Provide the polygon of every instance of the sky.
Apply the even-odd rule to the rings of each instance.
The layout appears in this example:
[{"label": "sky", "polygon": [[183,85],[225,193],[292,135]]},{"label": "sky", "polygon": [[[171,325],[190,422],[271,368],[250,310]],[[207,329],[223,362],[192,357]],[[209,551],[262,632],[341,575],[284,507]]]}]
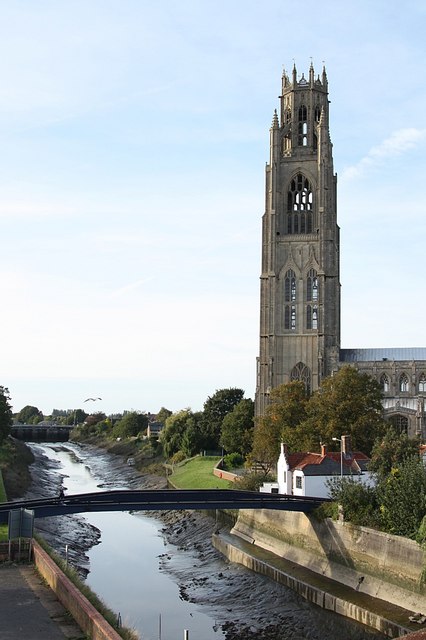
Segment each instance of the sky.
[{"label": "sky", "polygon": [[[306,1],[299,6],[287,0],[162,0],[0,0],[0,276],[1,316],[0,385],[9,388],[14,412],[30,403],[49,415],[53,409],[89,408],[109,414],[129,410],[157,412],[162,406],[174,411],[190,406],[196,412],[217,389],[237,386],[254,399],[256,357],[258,353],[261,220],[264,209],[264,170],[269,154],[269,130],[280,92],[282,69],[307,73],[312,60],[317,75],[325,64],[329,81],[330,127],[338,189],[338,220],[341,230],[342,348],[425,346],[426,297],[424,283],[426,148],[426,3],[422,0],[346,0]],[[85,404],[86,397],[103,398]]]}]

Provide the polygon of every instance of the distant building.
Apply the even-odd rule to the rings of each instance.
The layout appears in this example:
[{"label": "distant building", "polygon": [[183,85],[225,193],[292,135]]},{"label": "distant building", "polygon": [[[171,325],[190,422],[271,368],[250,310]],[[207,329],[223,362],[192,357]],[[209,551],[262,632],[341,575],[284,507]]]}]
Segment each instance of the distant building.
[{"label": "distant building", "polygon": [[[316,77],[312,63],[307,78],[298,76],[295,65],[290,77],[283,72],[279,114],[275,109],[270,132],[270,156],[266,168],[265,212],[262,220],[262,262],[260,284],[260,345],[257,363],[256,400],[256,416],[263,415],[273,388],[293,380],[302,380],[309,391],[317,391],[323,378],[332,374],[346,363],[375,378],[381,385],[384,395],[384,416],[400,430],[411,436],[418,434],[425,440],[426,430],[424,403],[426,396],[426,348],[340,349],[340,231],[337,221],[337,177],[334,171],[329,125],[328,79],[324,68],[321,75]],[[365,285],[374,286],[374,278]]]},{"label": "distant building", "polygon": [[163,424],[161,422],[155,421],[150,421],[148,422],[147,431],[147,437],[154,437],[158,438],[163,428]]},{"label": "distant building", "polygon": [[365,484],[371,484],[371,479],[367,467],[370,460],[366,455],[360,452],[349,452],[345,454],[338,452],[328,452],[325,444],[321,448],[321,453],[300,452],[296,453],[289,453],[286,445],[281,443],[281,452],[277,464],[277,482],[265,483],[259,491],[266,493],[277,493],[285,495],[320,497],[329,497],[329,491],[327,482],[332,478],[338,476],[350,477]]}]

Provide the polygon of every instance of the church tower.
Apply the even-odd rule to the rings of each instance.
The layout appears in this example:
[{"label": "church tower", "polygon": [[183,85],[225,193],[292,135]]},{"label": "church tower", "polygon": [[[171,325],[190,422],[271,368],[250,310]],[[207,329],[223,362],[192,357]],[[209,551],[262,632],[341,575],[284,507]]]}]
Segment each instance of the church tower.
[{"label": "church tower", "polygon": [[291,79],[283,72],[279,116],[275,110],[270,131],[270,157],[266,169],[266,194],[262,228],[262,253],[260,307],[260,352],[257,360],[256,415],[263,415],[272,388],[292,380],[302,380],[310,392],[318,388],[323,377],[338,369],[340,336],[339,228],[337,224],[336,199],[337,179],[333,170],[332,146],[329,131],[328,81],[325,69],[316,79],[312,63],[307,78],[298,75],[294,65]]}]

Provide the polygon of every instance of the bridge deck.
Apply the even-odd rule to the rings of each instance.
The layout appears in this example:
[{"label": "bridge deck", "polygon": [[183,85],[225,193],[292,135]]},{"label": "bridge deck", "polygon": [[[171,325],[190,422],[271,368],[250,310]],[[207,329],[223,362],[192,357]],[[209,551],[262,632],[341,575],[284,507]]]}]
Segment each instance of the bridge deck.
[{"label": "bridge deck", "polygon": [[73,513],[113,511],[174,510],[194,509],[199,510],[230,509],[272,509],[309,512],[330,500],[321,498],[290,496],[245,491],[217,489],[207,490],[147,490],[143,491],[125,490],[119,490],[67,495],[63,499],[49,498],[34,500],[9,502],[0,504],[0,523],[8,522],[8,515],[10,510],[23,508],[33,510],[35,517],[55,516]]}]

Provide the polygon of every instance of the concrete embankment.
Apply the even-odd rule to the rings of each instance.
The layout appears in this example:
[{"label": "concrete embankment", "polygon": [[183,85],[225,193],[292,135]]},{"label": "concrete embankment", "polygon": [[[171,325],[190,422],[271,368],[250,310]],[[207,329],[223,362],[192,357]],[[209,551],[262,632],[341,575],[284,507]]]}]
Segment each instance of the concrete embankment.
[{"label": "concrete embankment", "polygon": [[287,512],[241,510],[236,524],[230,536],[214,536],[213,544],[230,559],[268,576],[295,590],[311,602],[379,630],[390,637],[397,637],[419,628],[417,624],[410,622],[409,616],[419,612],[426,613],[426,600],[423,579],[425,558],[423,549],[413,541],[368,529],[330,520],[319,522],[303,514]]},{"label": "concrete embankment", "polygon": [[79,626],[91,640],[121,640],[121,636],[114,630],[93,606],[65,575],[38,543],[34,539],[33,544],[33,556],[35,565],[40,574],[46,581],[59,600],[63,605],[71,614]]}]

